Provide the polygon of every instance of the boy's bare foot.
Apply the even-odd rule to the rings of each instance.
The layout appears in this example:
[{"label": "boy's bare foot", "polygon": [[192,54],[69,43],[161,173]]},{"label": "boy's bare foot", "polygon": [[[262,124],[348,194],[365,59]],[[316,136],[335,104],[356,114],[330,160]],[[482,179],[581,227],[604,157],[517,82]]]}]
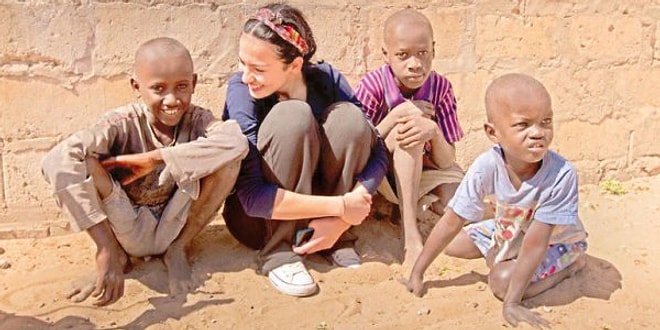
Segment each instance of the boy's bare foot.
[{"label": "boy's bare foot", "polygon": [[187,258],[187,256],[184,248],[174,246],[170,246],[163,257],[163,260],[168,270],[168,276],[170,295],[175,296],[187,293],[193,289],[192,270]]},{"label": "boy's bare foot", "polygon": [[402,268],[403,274],[407,276],[412,270],[414,264],[417,259],[421,253],[423,246],[421,242],[418,244],[408,244],[404,249],[404,257],[402,263]]},{"label": "boy's bare foot", "polygon": [[[131,271],[132,265],[128,257],[122,250],[116,258],[107,257],[97,252],[97,270],[90,273],[72,282],[70,291],[66,292],[66,298],[74,302],[78,303],[86,300],[90,295],[98,298],[94,304],[98,306],[106,305],[114,302],[120,298],[123,294],[123,284],[124,280],[123,275]],[[113,270],[117,268],[120,270],[118,274]]]}]

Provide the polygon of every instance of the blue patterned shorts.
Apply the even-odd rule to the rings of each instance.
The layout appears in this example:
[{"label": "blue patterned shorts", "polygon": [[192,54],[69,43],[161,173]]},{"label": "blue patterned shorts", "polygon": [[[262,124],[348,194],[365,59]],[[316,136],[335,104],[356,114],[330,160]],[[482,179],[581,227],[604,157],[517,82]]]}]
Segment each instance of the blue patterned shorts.
[{"label": "blue patterned shorts", "polygon": [[[548,277],[568,267],[582,255],[584,255],[587,248],[587,241],[579,241],[579,242],[567,244],[559,243],[549,245],[545,258],[538,267],[535,272],[531,282],[535,282]],[[478,222],[467,225],[464,229],[473,242],[481,252],[484,257],[487,255],[488,251],[493,245],[493,237],[495,230],[495,220],[489,220]]]}]

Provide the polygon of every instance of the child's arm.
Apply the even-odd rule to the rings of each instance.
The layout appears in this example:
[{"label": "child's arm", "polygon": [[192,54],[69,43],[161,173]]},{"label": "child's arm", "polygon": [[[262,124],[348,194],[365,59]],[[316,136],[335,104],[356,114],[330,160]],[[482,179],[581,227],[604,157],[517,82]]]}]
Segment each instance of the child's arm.
[{"label": "child's arm", "polygon": [[415,100],[411,101],[408,100],[392,109],[386,118],[391,117],[395,120],[394,125],[398,125],[396,133],[396,140],[401,148],[408,148],[425,143],[442,134],[439,128],[434,122],[433,117],[435,114],[432,104],[426,101],[420,100]]},{"label": "child's arm", "polygon": [[401,117],[397,122],[398,126],[396,130],[396,140],[399,146],[404,149],[423,144],[436,138],[443,134],[433,120],[417,115]]},{"label": "child's arm", "polygon": [[102,164],[106,171],[111,172],[118,168],[120,168],[128,171],[127,175],[121,178],[121,185],[127,185],[144,176],[151,172],[155,166],[164,162],[159,148],[145,153],[121,155],[109,158],[103,161]]},{"label": "child's arm", "polygon": [[421,124],[417,124],[420,126],[423,125],[435,131],[430,140],[431,148],[431,152],[429,156],[424,158],[430,161],[430,165],[425,163],[425,166],[433,167],[437,169],[446,169],[454,165],[455,157],[455,146],[447,141],[441,129],[437,124],[433,117],[436,115],[433,105],[427,101],[417,100],[412,101],[418,108],[424,111],[424,116],[432,121],[433,121],[435,127],[431,127],[426,121]]},{"label": "child's arm", "polygon": [[406,285],[409,291],[418,296],[422,296],[424,293],[423,277],[424,273],[428,267],[433,261],[457,235],[463,227],[465,220],[454,212],[450,207],[434,227],[429,236],[418,259],[415,262],[409,279]]},{"label": "child's arm", "polygon": [[526,290],[529,285],[535,271],[546,256],[549,242],[553,226],[539,221],[533,221],[530,225],[523,239],[522,245],[511,276],[507,290],[503,300],[503,315],[507,322],[515,326],[522,321],[536,327],[547,325],[547,321],[542,318],[537,314],[520,305]]},{"label": "child's arm", "polygon": [[223,166],[236,160],[244,158],[248,151],[247,140],[241,132],[237,123],[232,120],[222,122],[214,119],[206,126],[206,136],[197,138],[196,140],[160,149],[156,149],[145,153],[121,155],[109,158],[102,162],[105,169],[111,171],[116,168],[128,169],[129,174],[121,179],[121,185],[127,185],[153,171],[155,166],[163,163],[167,163],[166,172],[178,182],[189,181],[203,178]]}]

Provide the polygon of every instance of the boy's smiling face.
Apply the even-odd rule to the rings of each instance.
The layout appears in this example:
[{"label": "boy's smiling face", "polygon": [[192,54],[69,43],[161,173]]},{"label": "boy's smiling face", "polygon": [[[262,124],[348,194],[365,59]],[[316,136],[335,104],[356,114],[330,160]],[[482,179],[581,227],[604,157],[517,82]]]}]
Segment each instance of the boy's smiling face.
[{"label": "boy's smiling face", "polygon": [[385,28],[384,44],[383,53],[384,61],[390,65],[399,85],[399,87],[404,94],[409,94],[421,87],[431,72],[431,66],[434,55],[434,44],[432,32],[429,25],[404,19],[400,19],[398,23],[394,22]]},{"label": "boy's smiling face", "polygon": [[154,128],[166,133],[173,127],[177,126],[189,107],[196,84],[197,77],[194,73],[192,63],[188,56],[184,55],[150,54],[136,63],[134,76],[131,80],[132,87],[139,95],[154,117],[151,123]]}]

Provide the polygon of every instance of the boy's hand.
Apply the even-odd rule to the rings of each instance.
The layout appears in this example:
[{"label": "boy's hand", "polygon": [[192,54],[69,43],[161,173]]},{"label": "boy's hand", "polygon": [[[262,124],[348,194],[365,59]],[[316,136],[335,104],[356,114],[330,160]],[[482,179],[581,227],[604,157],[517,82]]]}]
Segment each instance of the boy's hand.
[{"label": "boy's hand", "polygon": [[141,153],[139,154],[134,154],[115,156],[117,157],[111,157],[101,162],[102,166],[109,172],[120,172],[119,178],[115,178],[120,180],[121,185],[127,185],[146,175],[152,171],[156,164],[153,158],[147,153]]},{"label": "boy's hand", "polygon": [[310,254],[318,251],[327,249],[332,247],[343,233],[350,228],[350,224],[336,217],[329,217],[325,218],[320,218],[310,221],[308,227],[309,227],[314,229],[314,233],[309,241],[299,247],[294,247],[293,252],[300,254]]},{"label": "boy's hand", "polygon": [[503,315],[506,321],[510,324],[515,327],[521,322],[525,322],[529,324],[533,327],[539,329],[545,328],[549,329],[551,326],[550,322],[541,317],[538,313],[529,310],[517,303],[505,303],[503,306]]},{"label": "boy's hand", "polygon": [[416,296],[421,298],[424,294],[424,286],[423,277],[421,276],[415,275],[414,273],[410,275],[410,277],[408,281],[403,284],[405,284],[408,291],[412,293]]},{"label": "boy's hand", "polygon": [[397,122],[399,125],[397,131],[396,140],[402,148],[409,148],[421,144],[423,144],[435,137],[438,133],[439,129],[435,122],[422,116],[408,116],[400,118]]}]

